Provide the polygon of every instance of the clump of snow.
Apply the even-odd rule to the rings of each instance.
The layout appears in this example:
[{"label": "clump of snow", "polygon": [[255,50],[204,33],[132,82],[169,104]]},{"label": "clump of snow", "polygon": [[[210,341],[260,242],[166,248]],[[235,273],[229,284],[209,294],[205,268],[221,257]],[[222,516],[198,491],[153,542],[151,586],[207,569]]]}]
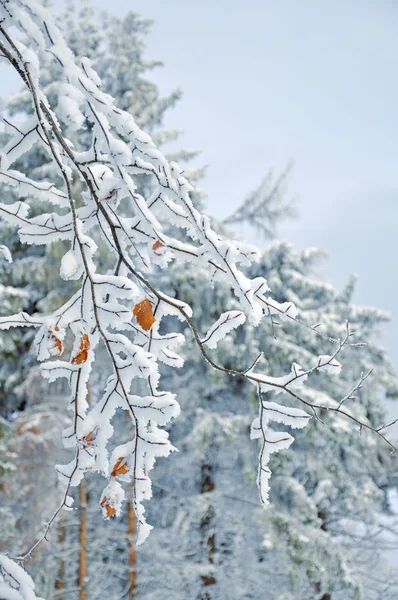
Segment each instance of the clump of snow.
[{"label": "clump of snow", "polygon": [[35,593],[35,586],[33,580],[24,569],[8,557],[0,554],[0,595],[2,600],[44,600],[37,597]]},{"label": "clump of snow", "polygon": [[268,466],[271,454],[290,447],[295,438],[286,432],[276,432],[267,427],[270,421],[278,422],[296,429],[300,429],[306,426],[311,418],[306,412],[296,408],[285,407],[276,403],[264,401],[262,399],[261,393],[259,393],[259,415],[252,423],[250,434],[251,439],[262,439],[262,444],[259,459],[257,482],[261,503],[268,504],[269,486],[269,480],[271,476],[271,472]]},{"label": "clump of snow", "polygon": [[317,370],[323,370],[330,374],[338,374],[341,372],[342,366],[340,362],[335,358],[329,355],[319,355],[317,362]]},{"label": "clump of snow", "polygon": [[274,377],[265,375],[251,371],[248,371],[247,378],[252,381],[255,385],[259,384],[262,392],[273,391],[277,394],[287,390],[291,390],[299,388],[304,384],[308,377],[308,372],[304,371],[298,363],[293,363],[289,374],[278,377]]},{"label": "clump of snow", "polygon": [[60,276],[65,280],[76,280],[80,278],[83,272],[83,268],[81,257],[77,251],[71,249],[64,255],[61,261]]},{"label": "clump of snow", "polygon": [[11,253],[8,247],[4,245],[0,245],[0,251],[3,256],[7,261],[7,262],[12,263],[13,261]]}]

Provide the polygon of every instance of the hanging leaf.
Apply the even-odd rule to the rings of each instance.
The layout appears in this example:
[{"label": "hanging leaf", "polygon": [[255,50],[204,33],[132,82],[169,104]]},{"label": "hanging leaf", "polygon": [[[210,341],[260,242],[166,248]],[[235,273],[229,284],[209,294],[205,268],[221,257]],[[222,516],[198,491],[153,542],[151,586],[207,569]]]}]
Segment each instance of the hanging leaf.
[{"label": "hanging leaf", "polygon": [[84,333],[81,339],[79,349],[76,355],[72,358],[71,363],[74,365],[78,365],[82,364],[86,362],[88,357],[88,351],[90,347],[90,342],[88,334]]},{"label": "hanging leaf", "polygon": [[116,508],[110,505],[110,499],[105,496],[104,496],[100,502],[100,506],[102,507],[105,512],[105,518],[107,519],[116,515]]},{"label": "hanging leaf", "polygon": [[120,516],[121,512],[121,508],[125,495],[125,493],[122,487],[115,479],[111,479],[110,483],[106,487],[103,491],[102,496],[100,503],[102,510],[104,518],[107,519],[111,517],[116,517]]},{"label": "hanging leaf", "polygon": [[90,432],[82,437],[82,440],[84,444],[83,446],[84,448],[89,445],[93,444],[96,439],[97,435],[97,432],[94,430]]},{"label": "hanging leaf", "polygon": [[158,250],[160,248],[164,247],[164,243],[163,245],[158,239],[153,245],[152,248],[153,252],[158,256],[161,256],[161,253],[155,251]]},{"label": "hanging leaf", "polygon": [[133,313],[136,318],[137,322],[140,326],[140,327],[146,331],[150,330],[155,320],[152,310],[152,305],[148,299],[144,299],[144,300],[140,302],[134,306]]},{"label": "hanging leaf", "polygon": [[50,329],[48,331],[48,337],[47,335],[48,343],[48,350],[51,356],[60,356],[63,352],[63,343],[61,339],[57,336],[55,332],[59,332],[59,328],[57,325],[54,330]]},{"label": "hanging leaf", "polygon": [[121,475],[127,474],[129,470],[128,467],[127,462],[122,463],[125,459],[125,457],[120,457],[116,462],[112,471],[111,476],[114,477]]}]

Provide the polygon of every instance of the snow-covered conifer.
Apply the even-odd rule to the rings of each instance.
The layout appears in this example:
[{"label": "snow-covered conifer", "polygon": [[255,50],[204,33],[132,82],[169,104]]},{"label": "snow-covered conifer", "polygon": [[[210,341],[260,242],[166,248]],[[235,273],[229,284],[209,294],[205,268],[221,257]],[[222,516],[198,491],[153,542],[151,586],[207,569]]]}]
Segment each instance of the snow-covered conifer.
[{"label": "snow-covered conifer", "polygon": [[[323,338],[327,331],[333,337],[339,335],[342,321],[349,319],[359,338],[368,340],[368,344],[347,350],[343,369],[337,378],[322,370],[299,391],[309,400],[326,406],[303,432],[295,433],[294,451],[275,454],[270,463],[272,472],[271,504],[266,513],[260,511],[254,491],[255,474],[253,450],[247,443],[248,430],[256,412],[256,392],[216,374],[204,364],[197,365],[195,347],[189,348],[184,369],[173,376],[169,386],[179,391],[182,415],[171,431],[172,441],[181,450],[174,458],[177,469],[165,465],[156,472],[154,483],[159,502],[150,506],[156,530],[141,552],[142,564],[160,564],[163,553],[169,557],[164,573],[149,569],[139,570],[139,579],[154,596],[160,580],[167,581],[176,598],[184,598],[194,584],[198,596],[203,590],[210,598],[259,597],[265,585],[269,598],[321,598],[331,592],[333,597],[355,598],[360,589],[366,589],[370,597],[386,586],[370,581],[365,558],[383,562],[383,543],[376,542],[383,529],[379,516],[389,503],[389,491],[395,486],[396,474],[392,460],[375,441],[326,410],[340,398],[356,419],[366,418],[375,425],[385,423],[384,396],[395,394],[398,386],[396,374],[384,350],[378,346],[376,339],[379,329],[390,318],[384,311],[355,305],[352,300],[353,288],[351,281],[342,293],[314,277],[322,253],[315,249],[297,251],[288,243],[274,242],[263,251],[260,261],[251,270],[252,275],[266,277],[277,300],[282,303],[294,297],[301,319],[308,324],[326,323],[319,328],[299,327],[291,319],[262,321],[258,331],[244,327],[222,341],[213,355],[232,368],[240,363],[249,346],[254,358],[263,349],[267,372],[275,375],[288,367],[292,353],[301,364],[312,361],[334,343]],[[188,303],[200,295],[196,317],[202,331],[221,313],[238,308],[227,287],[219,286],[205,296],[200,294],[201,276],[192,268],[179,275],[177,288]],[[375,365],[374,373],[358,389],[347,395]],[[271,394],[266,393],[264,407],[277,408]],[[397,529],[390,518],[385,524],[385,531]],[[208,559],[208,540],[212,543],[211,563]],[[167,578],[166,569],[174,573],[173,578]],[[181,499],[175,488],[185,491]],[[205,521],[211,528],[200,526]]]}]

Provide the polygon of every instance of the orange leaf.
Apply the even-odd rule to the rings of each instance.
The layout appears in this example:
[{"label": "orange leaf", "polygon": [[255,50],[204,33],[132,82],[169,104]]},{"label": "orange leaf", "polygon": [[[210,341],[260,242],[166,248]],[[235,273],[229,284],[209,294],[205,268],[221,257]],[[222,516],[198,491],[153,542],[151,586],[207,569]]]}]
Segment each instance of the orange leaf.
[{"label": "orange leaf", "polygon": [[83,350],[88,350],[90,347],[90,341],[88,335],[87,333],[83,334],[80,345],[80,349]]},{"label": "orange leaf", "polygon": [[90,432],[84,436],[83,436],[82,440],[87,444],[90,444],[94,442],[96,438],[96,433],[95,435],[94,431],[92,431]]},{"label": "orange leaf", "polygon": [[135,305],[133,309],[133,313],[135,316],[138,324],[146,331],[150,330],[155,320],[154,316],[152,312],[152,305],[148,299],[144,299],[144,300]]},{"label": "orange leaf", "polygon": [[110,506],[111,505],[107,505],[106,508],[107,518],[115,516],[116,512],[116,510],[115,508]]},{"label": "orange leaf", "polygon": [[119,475],[123,475],[128,473],[128,467],[127,462],[124,462],[124,464],[120,464],[124,461],[125,457],[120,457],[116,462],[114,466],[113,470],[111,474],[112,477],[115,477]]},{"label": "orange leaf", "polygon": [[[60,356],[63,352],[63,345],[62,340],[57,337],[51,329],[49,330],[48,331],[48,346],[49,352],[51,356]],[[53,331],[59,331],[59,327],[55,327]]]},{"label": "orange leaf", "polygon": [[82,364],[86,362],[88,357],[88,350],[90,347],[90,341],[88,336],[85,332],[82,336],[80,343],[79,350],[76,355],[72,358],[71,363],[74,365],[78,365]]},{"label": "orange leaf", "polygon": [[57,338],[57,339],[54,340],[54,346],[58,353],[58,355],[61,355],[63,351],[63,344],[61,340]]},{"label": "orange leaf", "polygon": [[152,249],[156,255],[160,256],[160,253],[156,252],[156,250],[164,246],[158,239],[154,244],[153,243]]},{"label": "orange leaf", "polygon": [[36,426],[32,426],[27,430],[36,435],[37,435],[41,433],[40,429]]},{"label": "orange leaf", "polygon": [[105,496],[104,496],[100,503],[100,506],[105,508],[106,514],[106,518],[108,518],[112,517],[116,515],[116,509],[109,504],[109,499]]},{"label": "orange leaf", "polygon": [[83,351],[79,351],[77,355],[71,359],[73,360],[71,361],[73,365],[78,365],[82,364],[86,362],[88,357],[88,353],[87,350],[81,350]]}]

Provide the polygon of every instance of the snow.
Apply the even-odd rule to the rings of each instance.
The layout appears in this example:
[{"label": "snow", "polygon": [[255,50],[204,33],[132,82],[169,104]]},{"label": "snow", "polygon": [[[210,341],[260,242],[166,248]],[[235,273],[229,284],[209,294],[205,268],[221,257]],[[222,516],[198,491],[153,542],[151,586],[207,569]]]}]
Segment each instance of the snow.
[{"label": "snow", "polygon": [[69,250],[63,257],[61,261],[60,275],[63,279],[68,280],[75,280],[80,279],[83,273],[84,267],[82,263],[81,254],[79,257],[79,252],[74,250]]},{"label": "snow", "polygon": [[[122,483],[132,482],[134,508],[138,523],[138,545],[144,541],[152,527],[146,523],[144,503],[152,497],[150,474],[156,460],[175,451],[165,426],[181,412],[174,394],[160,389],[159,362],[181,369],[185,357],[173,351],[185,340],[180,332],[163,333],[174,315],[198,338],[197,314],[186,302],[164,293],[159,266],[166,270],[188,265],[198,274],[211,274],[215,289],[224,286],[235,299],[220,303],[236,308],[220,314],[212,308],[204,317],[214,323],[198,344],[218,351],[218,343],[247,321],[246,350],[257,344],[253,332],[267,315],[296,320],[298,311],[294,302],[279,302],[266,294],[271,290],[261,273],[251,278],[239,265],[250,266],[260,259],[260,253],[250,245],[220,236],[209,217],[199,212],[189,196],[193,189],[176,162],[169,163],[147,133],[141,130],[131,115],[118,108],[113,98],[101,90],[101,80],[87,57],[77,62],[45,7],[34,0],[18,0],[12,3],[0,1],[0,11],[7,27],[16,27],[32,41],[33,50],[18,42],[23,61],[17,52],[15,60],[20,70],[31,75],[33,92],[33,113],[8,140],[1,157],[0,183],[11,188],[24,201],[0,205],[0,215],[17,228],[21,242],[37,245],[63,241],[69,249],[61,258],[60,278],[81,283],[66,288],[70,293],[63,305],[45,316],[34,317],[21,312],[0,319],[0,329],[30,325],[38,329],[34,343],[43,376],[52,382],[64,377],[70,388],[71,423],[62,436],[66,448],[72,449],[66,465],[57,465],[57,470],[67,489],[78,486],[87,472],[95,471],[109,480],[99,500],[105,519],[120,517],[125,494]],[[311,418],[302,410],[262,399],[262,394],[288,392],[300,402],[297,391],[316,369],[338,374],[342,367],[334,355],[321,354],[315,367],[306,371],[294,361],[290,372],[280,377],[252,371],[256,365],[239,375],[255,384],[259,398],[259,415],[252,423],[251,439],[260,439],[261,446],[257,480],[262,504],[267,502],[270,475],[269,461],[272,454],[290,447],[294,438],[288,433],[275,431],[268,426],[271,421],[293,428],[303,428]],[[37,146],[51,158],[63,188],[58,190],[52,183],[34,180],[8,166]],[[88,404],[87,392],[99,343],[107,352],[109,374],[105,388]],[[52,109],[40,84],[42,56],[53,57],[59,73],[56,108]],[[111,419],[122,410],[130,416],[133,440],[115,447],[118,436]],[[155,321],[147,329],[139,324],[133,312],[137,302],[147,300]],[[83,133],[92,143],[81,152],[63,136],[63,121],[69,131]],[[25,600],[33,599],[33,584],[15,570],[19,583],[18,594]],[[29,202],[33,197],[43,209],[36,217],[29,216]],[[0,248],[6,261],[12,259],[7,247]],[[44,212],[46,203],[52,203],[55,212]],[[137,183],[145,178],[150,191]],[[62,508],[71,508],[69,494]],[[142,385],[146,389],[140,396],[135,390]],[[75,186],[84,191],[75,199]],[[301,353],[298,341],[294,348],[295,353]],[[204,298],[210,288],[202,286]],[[100,237],[99,249],[93,239]]]},{"label": "snow", "polygon": [[263,423],[267,424],[270,421],[282,423],[293,428],[301,428],[306,426],[311,418],[306,412],[300,409],[292,407],[285,407],[282,405],[272,402],[262,401],[263,411],[262,413],[263,417]]},{"label": "snow", "polygon": [[341,373],[342,365],[336,358],[329,355],[320,355],[317,360],[317,369],[320,370],[326,371],[327,373],[335,375]]},{"label": "snow", "polygon": [[12,263],[12,256],[10,251],[8,247],[4,245],[0,245],[0,251],[3,256],[7,262]]},{"label": "snow", "polygon": [[250,439],[261,439],[262,443],[260,453],[257,479],[257,483],[261,502],[265,505],[268,503],[269,487],[269,481],[271,476],[271,472],[268,466],[271,454],[290,447],[294,440],[290,434],[282,432],[276,432],[267,427],[270,421],[281,423],[295,429],[301,429],[307,425],[311,417],[305,412],[296,408],[285,407],[273,402],[263,401],[261,393],[259,391],[259,416],[253,422],[251,426],[250,435]]},{"label": "snow", "polygon": [[308,377],[308,373],[302,369],[300,365],[293,363],[289,374],[283,376],[277,377],[268,376],[258,373],[252,371],[248,371],[247,378],[256,385],[260,384],[261,390],[263,392],[272,391],[278,394],[287,390],[297,390],[304,384]]},{"label": "snow", "polygon": [[226,336],[229,332],[243,324],[245,322],[246,318],[244,313],[240,311],[229,311],[222,314],[209,330],[202,342],[204,344],[213,349],[217,347],[217,343]]},{"label": "snow", "polygon": [[80,109],[80,104],[82,104],[84,100],[83,94],[76,89],[76,87],[66,83],[62,83],[60,86],[58,96],[58,113],[61,119],[65,120],[68,124],[71,130],[79,130],[84,124],[84,117]]},{"label": "snow", "polygon": [[35,587],[33,581],[26,571],[15,562],[6,556],[0,554],[0,592],[3,596],[5,600],[43,600],[36,596],[34,591]]},{"label": "snow", "polygon": [[122,505],[125,498],[125,493],[122,487],[119,482],[114,479],[112,479],[110,483],[104,488],[100,502],[105,520],[113,516],[118,517],[121,515]]}]

